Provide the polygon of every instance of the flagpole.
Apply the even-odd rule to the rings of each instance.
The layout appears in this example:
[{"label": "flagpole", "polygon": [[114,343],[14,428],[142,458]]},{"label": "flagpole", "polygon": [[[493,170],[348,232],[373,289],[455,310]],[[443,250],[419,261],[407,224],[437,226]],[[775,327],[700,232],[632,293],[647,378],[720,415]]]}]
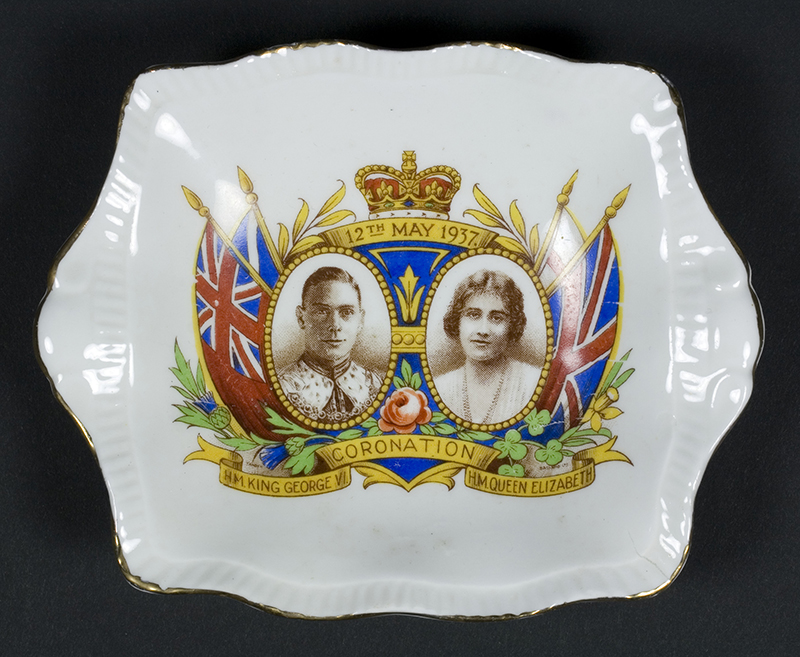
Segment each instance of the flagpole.
[{"label": "flagpole", "polygon": [[560,218],[564,208],[568,203],[571,192],[578,175],[578,170],[576,170],[567,183],[563,187],[561,192],[557,197],[558,204],[543,242],[540,247],[538,254],[534,263],[534,271],[540,276],[544,258],[555,234]]},{"label": "flagpole", "polygon": [[257,203],[258,197],[254,192],[254,187],[250,178],[240,167],[237,167],[240,187],[246,195],[246,200],[251,206],[255,214],[257,223],[271,257],[276,268],[279,273],[283,271],[283,262],[266,225],[264,218]]},{"label": "flagpole", "polygon": [[616,216],[617,212],[623,205],[627,197],[630,187],[630,185],[615,196],[611,204],[606,209],[603,217],[591,233],[586,238],[581,246],[567,264],[545,290],[545,294],[548,298],[555,291],[563,280],[584,256],[596,238],[612,218]]},{"label": "flagpole", "polygon": [[191,190],[182,185],[182,189],[189,205],[202,217],[210,224],[228,249],[232,252],[242,266],[244,266],[250,276],[264,291],[268,292],[272,291],[271,287],[265,283],[259,274],[235,246],[228,236],[212,216],[208,207],[204,205],[199,197]]}]

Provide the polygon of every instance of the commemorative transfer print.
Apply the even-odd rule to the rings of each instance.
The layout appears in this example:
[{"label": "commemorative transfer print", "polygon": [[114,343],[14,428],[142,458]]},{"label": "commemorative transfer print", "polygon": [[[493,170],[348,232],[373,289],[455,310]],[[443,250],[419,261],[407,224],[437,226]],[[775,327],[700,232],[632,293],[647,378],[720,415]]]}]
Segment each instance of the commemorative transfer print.
[{"label": "commemorative transfer print", "polygon": [[[355,172],[353,183],[366,201],[367,211],[341,208],[345,183],[314,212],[304,200],[295,219],[282,223],[262,214],[251,178],[239,168],[239,185],[249,208],[232,231],[223,231],[197,193],[184,186],[186,200],[205,222],[197,253],[194,282],[196,345],[175,345],[174,389],[182,398],[176,420],[198,430],[199,450],[188,454],[185,462],[203,460],[218,464],[221,484],[251,494],[292,497],[328,493],[351,485],[353,469],[363,477],[363,487],[385,482],[409,490],[429,482],[453,488],[461,471],[465,487],[491,494],[532,497],[566,494],[592,485],[599,463],[630,460],[615,448],[614,419],[620,415],[620,390],[634,372],[619,345],[623,286],[618,249],[609,224],[626,201],[629,187],[616,194],[588,234],[568,205],[579,174],[566,172],[564,188],[554,190],[555,211],[551,220],[534,224],[524,218],[515,199],[504,212],[480,185],[480,172],[461,172],[445,164],[418,171],[415,151],[405,151],[400,168],[370,164]],[[468,173],[475,203],[458,218],[450,218],[451,203]]]}]

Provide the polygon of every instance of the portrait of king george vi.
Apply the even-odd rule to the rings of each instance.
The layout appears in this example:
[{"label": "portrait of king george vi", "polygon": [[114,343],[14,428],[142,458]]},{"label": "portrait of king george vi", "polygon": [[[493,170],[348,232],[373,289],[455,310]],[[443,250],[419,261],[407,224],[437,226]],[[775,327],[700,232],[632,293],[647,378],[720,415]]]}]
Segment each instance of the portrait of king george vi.
[{"label": "portrait of king george vi", "polygon": [[[454,268],[453,275],[459,277],[440,288],[439,313],[432,312],[431,322],[442,322],[438,325],[430,323],[428,330],[435,345],[429,345],[429,359],[436,389],[441,399],[452,412],[465,420],[478,424],[495,424],[508,420],[524,409],[534,396],[540,378],[546,350],[546,333],[544,313],[533,283],[520,268],[520,275],[489,268],[458,273]],[[523,294],[520,283],[531,289],[527,295]],[[480,264],[499,264],[489,261]]]},{"label": "portrait of king george vi", "polygon": [[303,282],[300,302],[294,310],[296,324],[302,335],[302,353],[291,363],[279,370],[278,379],[281,389],[291,404],[307,418],[324,422],[342,422],[359,415],[371,405],[381,388],[382,375],[359,363],[355,348],[364,329],[365,313],[361,289],[356,279],[343,268],[336,266],[321,266],[308,275]]}]

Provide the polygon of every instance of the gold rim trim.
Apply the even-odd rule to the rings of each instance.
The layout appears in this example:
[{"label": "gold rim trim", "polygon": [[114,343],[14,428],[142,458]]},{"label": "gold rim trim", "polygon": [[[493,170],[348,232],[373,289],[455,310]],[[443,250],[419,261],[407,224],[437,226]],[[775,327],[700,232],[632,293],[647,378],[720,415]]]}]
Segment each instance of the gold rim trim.
[{"label": "gold rim trim", "polygon": [[[48,272],[46,291],[37,309],[33,325],[34,355],[39,366],[50,385],[54,396],[79,428],[102,471],[92,439],[88,431],[58,391],[41,357],[38,338],[39,320],[43,306],[53,289],[53,285],[60,262],[81,234],[92,216],[100,199],[102,188],[81,222],[59,249]],[[642,70],[659,77],[668,88],[672,100],[676,106],[683,133],[687,134],[684,105],[676,88],[665,75],[653,68],[639,63],[626,61],[584,61],[561,56],[548,51],[526,46],[484,41],[462,41],[439,44],[425,48],[409,48],[404,51],[426,51],[444,47],[485,46],[527,54],[534,53],[547,55],[558,60],[584,64],[624,65]],[[126,579],[135,587],[151,592],[173,594],[211,593],[238,600],[252,606],[277,615],[292,618],[323,620],[351,619],[385,615],[392,612],[382,612],[322,617],[307,616],[252,602],[240,596],[220,591],[176,588],[162,589],[158,585],[146,582],[131,573],[121,549],[115,519],[112,514],[117,560]],[[203,66],[221,66],[250,57],[274,53],[287,49],[295,50],[328,45],[356,46],[375,51],[390,51],[394,50],[353,41],[320,40],[283,45],[252,52],[220,62],[154,66],[144,69],[141,74],[159,70],[180,70]],[[754,378],[764,347],[764,319],[761,304],[752,285],[752,270],[740,247],[725,229],[710,204],[699,182],[695,179],[696,189],[700,192],[708,210],[746,268],[748,285],[756,315],[759,334],[758,352],[754,360],[752,378]],[[521,613],[491,616],[476,616],[409,614],[443,620],[474,621],[510,620],[532,616],[560,607],[600,598],[588,598]],[[662,585],[654,589],[622,597],[616,599],[636,599],[652,596],[662,591],[672,584],[685,565],[691,546],[690,535],[679,565]],[[125,112],[138,76],[128,85],[121,104],[117,128],[116,153]],[[730,428],[722,434],[708,457],[707,464],[732,428],[732,422]]]},{"label": "gold rim trim", "polygon": [[529,261],[506,250],[495,248],[480,248],[468,250],[454,257],[442,266],[430,286],[421,315],[421,325],[426,329],[430,307],[438,287],[446,274],[456,265],[470,258],[485,255],[501,257],[518,265],[534,284],[540,299],[544,313],[546,325],[546,346],[545,361],[533,396],[526,406],[514,416],[500,423],[490,424],[480,424],[467,421],[451,411],[441,398],[436,388],[428,362],[426,353],[420,353],[423,373],[434,400],[450,420],[468,429],[489,432],[500,430],[512,426],[520,421],[533,410],[542,392],[549,372],[554,350],[554,332],[551,309],[542,284]]},{"label": "gold rim trim", "polygon": [[236,594],[210,589],[187,589],[176,587],[162,588],[158,585],[141,579],[131,573],[122,550],[119,536],[115,533],[115,549],[118,563],[127,581],[133,586],[147,592],[171,595],[176,594],[213,594],[239,601],[247,605],[278,616],[295,619],[321,621],[332,621],[375,617],[389,615],[404,615],[442,620],[478,623],[483,622],[515,620],[534,616],[548,611],[589,601],[612,600],[634,600],[652,597],[672,585],[686,563],[690,549],[690,541],[685,547],[680,562],[667,581],[656,588],[631,595],[602,598],[579,599],[517,614],[503,614],[483,616],[426,614],[415,612],[401,612],[391,611],[369,612],[331,616],[316,616],[282,610],[276,607],[254,602]]},{"label": "gold rim trim", "polygon": [[391,386],[397,362],[398,355],[394,350],[390,351],[388,368],[379,392],[367,409],[360,414],[346,421],[337,423],[324,423],[307,417],[292,405],[280,386],[273,358],[271,340],[273,320],[276,306],[282,289],[291,274],[303,262],[318,256],[333,254],[346,256],[364,265],[376,279],[386,302],[392,330],[394,331],[398,323],[397,314],[388,284],[378,268],[367,258],[351,249],[343,247],[318,247],[303,253],[287,264],[274,287],[266,315],[264,339],[264,358],[267,376],[274,389],[281,404],[294,418],[315,429],[334,431],[342,430],[361,424],[377,411]]}]

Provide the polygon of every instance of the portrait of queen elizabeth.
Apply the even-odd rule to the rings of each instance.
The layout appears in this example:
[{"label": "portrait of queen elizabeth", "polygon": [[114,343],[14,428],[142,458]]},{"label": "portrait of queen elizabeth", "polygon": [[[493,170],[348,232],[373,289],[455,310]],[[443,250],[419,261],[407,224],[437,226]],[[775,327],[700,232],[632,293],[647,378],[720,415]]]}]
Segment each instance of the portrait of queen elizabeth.
[{"label": "portrait of queen elizabeth", "polygon": [[517,358],[519,342],[525,332],[527,320],[523,293],[513,279],[504,272],[481,269],[466,277],[458,283],[443,319],[444,334],[449,338],[463,365],[434,377],[435,385],[441,399],[453,413],[467,421],[479,424],[493,424],[508,420],[518,413],[532,400],[542,369]]}]

